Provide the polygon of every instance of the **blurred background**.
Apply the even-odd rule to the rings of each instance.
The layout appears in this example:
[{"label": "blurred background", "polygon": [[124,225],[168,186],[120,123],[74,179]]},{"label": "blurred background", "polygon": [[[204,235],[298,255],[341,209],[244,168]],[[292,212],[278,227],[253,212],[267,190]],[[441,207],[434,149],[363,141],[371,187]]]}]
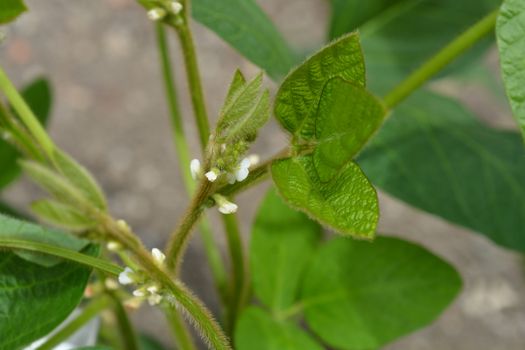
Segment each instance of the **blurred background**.
[{"label": "blurred background", "polygon": [[[146,19],[145,11],[132,0],[26,0],[30,12],[2,30],[6,37],[0,47],[0,61],[19,87],[42,75],[51,80],[54,97],[49,130],[57,143],[92,171],[106,192],[114,215],[126,219],[141,236],[148,247],[162,247],[188,202],[183,186],[172,141],[152,23]],[[396,235],[418,242],[450,262],[460,271],[464,281],[462,294],[437,322],[386,347],[390,349],[493,349],[517,350],[525,347],[525,279],[523,257],[495,245],[483,237],[412,208],[382,193],[380,232]],[[239,67],[249,78],[259,70],[215,34],[194,22],[194,32],[209,115],[213,121],[221,105],[234,70]],[[315,50],[325,42],[330,12],[328,1],[320,0],[260,0],[259,3],[290,43],[304,51]],[[441,92],[458,97],[485,122],[507,128],[513,128],[514,122],[505,104],[493,98],[486,88],[478,84],[453,82],[444,79],[432,86]],[[217,302],[198,236],[196,234],[185,260],[183,278],[212,309]],[[181,106],[194,158],[199,154],[198,138],[193,121],[178,44],[172,35],[170,42]],[[265,183],[239,196],[239,216],[247,245],[254,212],[269,183]],[[140,328],[169,345],[171,341],[161,314],[145,306],[132,316]],[[286,137],[273,120],[263,131],[253,150],[264,158],[278,151],[286,142]],[[26,208],[39,192],[28,181],[22,180],[8,189],[1,197],[21,209]],[[482,61],[497,77],[497,55],[492,48]],[[222,228],[213,210],[211,217],[214,227]],[[221,229],[217,229],[216,239],[224,247]],[[276,85],[267,78],[266,84],[275,92]]]}]

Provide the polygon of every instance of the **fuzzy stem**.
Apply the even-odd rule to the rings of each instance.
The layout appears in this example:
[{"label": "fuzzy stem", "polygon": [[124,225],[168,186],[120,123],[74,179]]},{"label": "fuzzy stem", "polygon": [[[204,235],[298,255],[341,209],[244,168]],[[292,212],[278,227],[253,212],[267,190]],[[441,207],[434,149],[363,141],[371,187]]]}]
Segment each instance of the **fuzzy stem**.
[{"label": "fuzzy stem", "polygon": [[196,350],[196,347],[186,325],[184,320],[175,308],[165,308],[165,314],[168,321],[175,336],[176,341],[181,350]]}]

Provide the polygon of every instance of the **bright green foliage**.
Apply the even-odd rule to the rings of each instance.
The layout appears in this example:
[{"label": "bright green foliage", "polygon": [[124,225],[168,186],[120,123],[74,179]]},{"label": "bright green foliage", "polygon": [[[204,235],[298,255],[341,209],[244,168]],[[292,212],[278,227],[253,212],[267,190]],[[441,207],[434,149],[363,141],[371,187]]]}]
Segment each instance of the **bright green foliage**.
[{"label": "bright green foliage", "polygon": [[[0,350],[12,350],[28,344],[47,334],[62,322],[80,302],[90,274],[90,269],[78,264],[70,262],[63,262],[52,267],[44,267],[24,260],[11,252],[2,252],[0,256],[0,333],[2,337],[0,343]],[[85,249],[85,253],[95,255],[98,251],[94,246],[90,246]]]},{"label": "bright green foliage", "polygon": [[274,79],[284,76],[297,61],[297,57],[270,20],[254,0],[193,0],[192,5],[192,14],[195,19],[215,32],[251,61],[265,70]]},{"label": "bright green foliage", "polygon": [[364,89],[355,86],[339,78],[334,78],[327,83],[322,93],[315,121],[315,134],[316,144],[314,152],[314,161],[319,178],[323,182],[329,181],[338,174],[341,168],[354,157],[383,122],[386,111],[379,100]]},{"label": "bright green foliage", "polygon": [[[360,29],[363,49],[366,59],[368,86],[373,93],[383,94],[390,90],[410,73],[431,57],[454,38],[491,11],[499,6],[500,0],[409,0],[400,2],[384,11],[362,25]],[[451,65],[443,74],[473,61],[490,45],[490,38],[481,44],[477,44],[476,50],[471,50]]]},{"label": "bright green foliage", "polygon": [[[77,348],[74,350],[112,350],[111,348],[104,346],[93,346],[91,347],[85,347]],[[142,350],[150,350],[146,348]]]},{"label": "bright green foliage", "polygon": [[[50,113],[52,96],[48,81],[44,79],[37,79],[23,89],[22,94],[25,100],[38,117],[41,123],[45,125],[48,119]],[[17,160],[19,157],[19,153],[11,145],[0,139],[0,170],[0,190],[12,182],[20,173],[20,169],[17,164]],[[0,109],[0,115],[2,112]]]},{"label": "bright green foliage", "polygon": [[491,129],[481,124],[456,101],[429,93],[420,93],[411,97],[397,109],[361,156],[359,163],[374,183],[392,195],[414,206],[481,233],[500,245],[525,252],[525,236],[522,231],[525,217],[525,152],[518,133]]},{"label": "bright green foliage", "polygon": [[96,182],[86,169],[68,155],[56,148],[53,153],[53,161],[55,166],[58,170],[70,184],[82,193],[83,197],[87,199],[88,202],[98,209],[105,210],[107,206],[105,198],[100,188]]},{"label": "bright green foliage", "polygon": [[230,143],[233,141],[243,140],[252,141],[256,136],[258,130],[265,124],[269,117],[269,92],[265,90],[261,93],[261,89],[263,74],[258,74],[253,80],[248,83],[244,83],[244,78],[238,70],[234,76],[233,80],[224,105],[221,110],[217,127],[217,142],[222,143]]},{"label": "bright green foliage", "polygon": [[365,87],[365,72],[364,61],[359,41],[359,36],[355,34],[350,34],[330,44],[308,59],[288,76],[282,84],[275,99],[275,115],[282,126],[296,137],[307,139],[313,138],[316,112],[322,92],[327,82],[335,77],[339,77],[358,86]]},{"label": "bright green foliage", "polygon": [[304,211],[320,222],[334,228],[338,233],[371,240],[374,236],[379,214],[377,195],[374,189],[360,169],[354,162],[350,162],[343,166],[337,175],[330,181],[325,183],[321,182],[315,168],[313,160],[311,155],[284,159],[273,162],[271,169],[272,178],[279,192],[290,205]]},{"label": "bright green foliage", "polygon": [[369,0],[365,1],[359,0],[331,0],[332,9],[331,14],[331,19],[329,33],[329,38],[336,38],[344,34],[355,30],[370,19],[403,0]]},{"label": "bright green foliage", "polygon": [[302,279],[305,266],[321,239],[321,227],[303,214],[288,207],[272,188],[267,194],[258,212],[253,228],[250,246],[250,269],[252,273],[254,292],[258,299],[275,314],[291,306],[295,301],[298,295],[299,286]]},{"label": "bright green foliage", "polygon": [[461,282],[459,275],[450,265],[421,247],[396,238],[378,237],[373,243],[363,242],[339,238],[329,241],[314,257],[305,279],[301,296],[307,322],[313,331],[332,347],[340,349],[373,349],[432,322],[455,297],[460,290]]},{"label": "bright green foliage", "polygon": [[[60,247],[78,251],[86,247],[89,242],[85,240],[77,238],[57,230],[47,229],[37,225],[12,218],[0,214],[0,238],[19,239],[54,245]],[[50,268],[63,260],[51,256],[21,251],[17,251],[16,254],[31,262],[39,264]]]},{"label": "bright green foliage", "polygon": [[500,57],[500,61],[503,78],[505,84],[508,97],[515,117],[524,137],[525,137],[525,37],[525,2],[522,0],[505,0],[501,8],[497,22],[496,31]]},{"label": "bright green foliage", "polygon": [[250,307],[245,309],[240,318],[236,330],[235,345],[238,350],[320,350],[324,349],[310,336],[303,330],[291,322],[287,321],[279,321],[274,319],[266,312],[256,307]]},{"label": "bright green foliage", "polygon": [[0,24],[6,23],[11,21],[27,10],[27,8],[22,0],[2,0],[0,3]]},{"label": "bright green foliage", "polygon": [[96,224],[95,222],[86,218],[81,212],[70,206],[54,200],[39,200],[31,204],[31,208],[34,213],[38,215],[38,217],[55,226],[74,231],[82,231],[92,227]]}]

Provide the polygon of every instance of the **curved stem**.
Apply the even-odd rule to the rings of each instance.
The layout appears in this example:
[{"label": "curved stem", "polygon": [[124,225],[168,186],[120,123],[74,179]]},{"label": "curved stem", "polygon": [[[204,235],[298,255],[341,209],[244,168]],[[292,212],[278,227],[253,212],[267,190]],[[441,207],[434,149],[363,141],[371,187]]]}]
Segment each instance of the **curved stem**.
[{"label": "curved stem", "polygon": [[117,276],[123,269],[116,265],[107,261],[84,254],[65,248],[60,247],[43,243],[36,242],[18,239],[0,238],[0,247],[27,250],[52,255],[82,264],[102,271],[112,275]]},{"label": "curved stem", "polygon": [[411,94],[415,90],[459,56],[492,31],[495,25],[498,13],[497,9],[476,23],[456,38],[441,50],[434,56],[411,74],[384,97],[384,103],[387,108],[393,108]]},{"label": "curved stem", "polygon": [[[169,54],[168,44],[163,23],[157,23],[156,28],[157,40],[166,94],[167,99],[170,111],[173,137],[178,158],[180,171],[182,175],[187,193],[191,196],[195,190],[195,181],[192,179],[189,167],[190,161],[190,154],[187,140],[184,133],[182,120],[177,100],[176,88],[173,77],[173,71]],[[224,264],[221,257],[220,252],[214,241],[210,224],[204,217],[199,228],[205,251],[212,274],[216,288],[223,302],[225,298],[226,280],[226,274]]]},{"label": "curved stem", "polygon": [[205,104],[205,103],[196,54],[195,48],[191,31],[188,26],[187,19],[185,24],[177,28],[177,31],[183,51],[188,81],[194,113],[198,127],[200,143],[203,149],[206,147],[209,138],[210,130]]},{"label": "curved stem", "polygon": [[51,350],[61,343],[66,340],[75,333],[98,314],[102,311],[110,306],[111,302],[109,297],[105,296],[102,296],[95,299],[83,309],[79,316],[73,320],[47,340],[47,341],[38,347],[37,350]]},{"label": "curved stem", "polygon": [[114,293],[107,291],[113,302],[113,310],[117,320],[117,324],[120,334],[121,342],[125,349],[134,350],[138,350],[139,348],[136,333],[128,317],[127,313],[120,300]]},{"label": "curved stem", "polygon": [[166,308],[165,313],[166,317],[169,322],[177,343],[181,350],[196,350],[196,347],[183,319],[175,308]]}]

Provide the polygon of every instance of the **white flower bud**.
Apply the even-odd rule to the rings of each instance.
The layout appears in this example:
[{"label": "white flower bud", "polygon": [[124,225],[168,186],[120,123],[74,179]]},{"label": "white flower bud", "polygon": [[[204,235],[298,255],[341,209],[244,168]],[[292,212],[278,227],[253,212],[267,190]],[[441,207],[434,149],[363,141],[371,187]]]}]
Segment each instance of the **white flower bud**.
[{"label": "white flower bud", "polygon": [[107,289],[110,290],[116,290],[120,287],[119,286],[117,282],[117,281],[111,278],[106,278],[104,282]]},{"label": "white flower bud", "polygon": [[208,181],[212,182],[216,181],[220,173],[219,173],[218,169],[216,169],[214,168],[207,172],[205,175],[208,180]]},{"label": "white flower bud", "polygon": [[260,160],[260,159],[259,155],[255,154],[252,154],[248,156],[248,158],[250,163],[250,167],[252,168],[259,164]]},{"label": "white flower bud", "polygon": [[159,287],[155,285],[154,285],[147,287],[147,291],[152,294],[155,294],[159,292]]},{"label": "white flower bud", "polygon": [[134,273],[132,269],[128,267],[126,267],[123,272],[120,273],[118,277],[118,280],[120,284],[124,285],[128,285],[133,283],[134,282],[132,277],[133,273]]},{"label": "white flower bud", "polygon": [[249,168],[251,164],[249,158],[244,158],[239,164],[235,173],[236,180],[240,182],[244,180],[248,177],[249,173]]},{"label": "white flower bud", "polygon": [[109,251],[111,251],[116,252],[121,250],[122,248],[121,244],[115,241],[109,241],[106,246]]},{"label": "white flower bud", "polygon": [[154,259],[157,264],[162,265],[164,262],[166,257],[162,252],[162,251],[157,248],[153,248],[151,252]]},{"label": "white flower bud", "polygon": [[190,169],[191,175],[194,180],[197,180],[201,175],[201,164],[199,160],[197,159],[193,159],[190,163]]},{"label": "white flower bud", "polygon": [[144,297],[146,296],[146,292],[142,289],[136,289],[138,290],[134,290],[132,294],[136,297]]},{"label": "white flower bud", "polygon": [[166,16],[166,12],[164,9],[160,8],[152,8],[154,9],[150,9],[147,13],[148,18],[153,21],[158,21],[165,17]]},{"label": "white flower bud", "polygon": [[153,294],[148,297],[148,302],[151,306],[158,305],[162,300],[162,296],[158,294]]},{"label": "white flower bud", "polygon": [[122,220],[117,220],[116,223],[119,230],[124,231],[130,231],[130,227],[127,223],[126,221]]},{"label": "white flower bud", "polygon": [[172,1],[170,5],[171,12],[176,15],[177,15],[183,10],[183,6],[180,2],[176,1]]}]

